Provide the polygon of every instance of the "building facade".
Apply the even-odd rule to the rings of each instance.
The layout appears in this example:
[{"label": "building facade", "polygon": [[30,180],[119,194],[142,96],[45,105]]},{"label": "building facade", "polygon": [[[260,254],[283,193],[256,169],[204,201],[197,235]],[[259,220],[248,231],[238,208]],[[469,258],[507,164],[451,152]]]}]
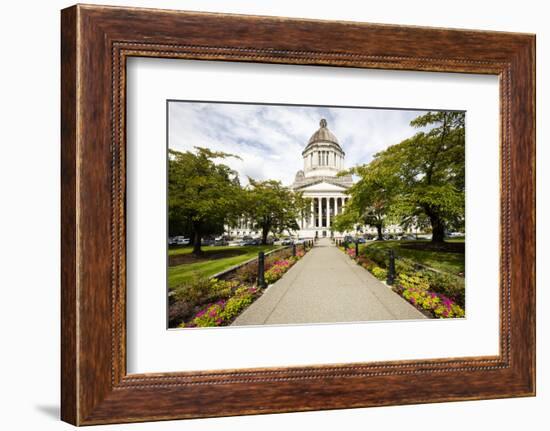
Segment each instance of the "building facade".
[{"label": "building facade", "polygon": [[[330,131],[326,119],[321,119],[319,129],[313,134],[302,152],[303,164],[303,169],[297,172],[293,183],[290,187],[293,191],[302,193],[304,197],[311,200],[310,209],[297,222],[300,230],[292,234],[301,238],[329,237],[340,238],[348,234],[376,234],[376,228],[371,226],[356,226],[352,232],[338,232],[331,227],[335,216],[343,212],[346,204],[350,198],[345,192],[353,185],[353,179],[351,175],[337,176],[340,172],[345,170],[345,153],[336,136]],[[248,220],[243,218],[234,226],[227,228],[227,234],[233,237],[243,237],[247,236],[256,237],[260,235],[260,231]],[[384,233],[391,234],[400,234],[404,231],[398,224],[384,227]]]},{"label": "building facade", "polygon": [[311,200],[310,211],[305,214],[298,222],[300,229],[297,236],[306,238],[321,237],[340,237],[343,233],[332,231],[331,225],[336,215],[342,213],[349,198],[345,191],[354,184],[351,175],[337,176],[341,171],[345,170],[345,154],[336,137],[329,129],[326,120],[322,118],[319,128],[311,137],[302,153],[303,163],[303,169],[297,172],[291,189],[296,192],[301,192],[304,197]]}]

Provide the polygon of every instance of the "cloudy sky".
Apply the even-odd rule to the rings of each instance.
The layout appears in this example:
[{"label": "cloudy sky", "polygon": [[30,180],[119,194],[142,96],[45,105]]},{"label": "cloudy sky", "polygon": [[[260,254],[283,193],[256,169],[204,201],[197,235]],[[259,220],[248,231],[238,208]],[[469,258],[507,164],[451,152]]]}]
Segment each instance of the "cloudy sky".
[{"label": "cloudy sky", "polygon": [[302,152],[311,136],[319,127],[321,118],[327,119],[329,129],[335,134],[346,154],[345,165],[349,167],[370,162],[374,153],[415,134],[418,130],[409,126],[410,121],[427,111],[351,108],[339,108],[292,106],[171,101],[168,106],[169,126],[169,148],[181,151],[191,150],[197,146],[239,155],[243,160],[227,159],[223,162],[238,172],[242,184],[246,184],[248,176],[258,180],[277,179],[287,186],[291,184],[297,171],[303,168]]}]

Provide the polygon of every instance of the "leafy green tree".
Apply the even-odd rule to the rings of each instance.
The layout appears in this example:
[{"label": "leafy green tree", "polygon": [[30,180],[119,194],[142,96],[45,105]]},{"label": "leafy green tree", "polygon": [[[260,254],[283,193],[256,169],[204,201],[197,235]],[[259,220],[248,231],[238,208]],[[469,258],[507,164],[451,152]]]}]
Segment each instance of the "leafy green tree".
[{"label": "leafy green tree", "polygon": [[219,163],[215,163],[214,159],[222,159],[235,156],[221,152],[215,152],[205,148],[196,147],[196,152],[181,152],[169,149],[168,186],[168,207],[169,229],[170,235],[185,233],[191,235],[193,239],[193,254],[198,255],[202,254],[201,241],[204,236],[223,233],[225,224],[237,217],[242,208],[242,191],[237,174],[226,165]]},{"label": "leafy green tree", "polygon": [[465,117],[463,112],[430,112],[414,119],[411,123],[412,127],[429,129],[418,133],[412,137],[377,154],[367,169],[370,175],[381,179],[392,187],[392,213],[417,220],[420,225],[427,221],[431,226],[433,242],[443,242],[446,230],[451,226],[456,227],[463,226],[465,206],[465,138],[464,125]]},{"label": "leafy green tree", "polygon": [[297,221],[305,211],[309,204],[307,199],[303,198],[302,193],[295,193],[287,187],[282,186],[281,182],[273,180],[259,181],[249,178],[250,185],[246,190],[247,209],[246,214],[257,229],[261,229],[262,233],[262,244],[266,244],[269,233],[278,234],[286,231],[290,231],[299,229]]},{"label": "leafy green tree", "polygon": [[377,236],[379,240],[383,240],[383,227],[394,219],[392,212],[397,188],[396,178],[389,172],[383,172],[389,168],[380,165],[379,161],[375,159],[370,164],[355,167],[340,175],[354,174],[360,178],[348,191],[350,198],[345,207],[345,211],[335,218],[334,229],[341,232],[352,229],[357,224],[373,226],[377,229]]}]

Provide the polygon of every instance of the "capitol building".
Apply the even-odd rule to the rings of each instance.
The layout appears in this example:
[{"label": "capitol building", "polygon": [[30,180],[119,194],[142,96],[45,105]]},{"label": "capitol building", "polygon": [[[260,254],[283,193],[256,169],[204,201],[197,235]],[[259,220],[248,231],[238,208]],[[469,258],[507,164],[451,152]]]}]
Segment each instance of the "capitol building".
[{"label": "capitol building", "polygon": [[335,232],[331,235],[331,223],[335,216],[342,213],[349,198],[345,191],[354,184],[351,175],[337,176],[339,172],[345,170],[345,154],[336,137],[329,129],[326,120],[322,118],[319,129],[311,137],[302,153],[303,161],[303,169],[296,173],[294,183],[290,186],[293,191],[302,193],[304,197],[311,200],[311,211],[297,222],[301,230],[297,233],[299,237],[309,238],[316,237],[341,236],[341,233]]},{"label": "capitol building", "polygon": [[[330,228],[335,216],[342,213],[346,204],[350,198],[345,192],[353,185],[352,175],[337,176],[340,172],[346,170],[345,163],[345,153],[336,136],[330,131],[326,119],[321,119],[319,129],[313,134],[302,152],[303,164],[303,169],[297,172],[293,184],[289,186],[293,191],[302,193],[305,198],[311,200],[310,211],[297,221],[299,229],[292,234],[301,238],[329,237],[340,238],[347,234],[354,234],[357,232],[336,232]],[[235,226],[228,228],[226,233],[233,237],[258,236],[260,232],[253,227],[250,222],[242,218]],[[402,229],[397,225],[385,227],[384,233],[401,233]],[[372,234],[376,233],[376,228],[369,226],[360,226],[360,232]]]}]

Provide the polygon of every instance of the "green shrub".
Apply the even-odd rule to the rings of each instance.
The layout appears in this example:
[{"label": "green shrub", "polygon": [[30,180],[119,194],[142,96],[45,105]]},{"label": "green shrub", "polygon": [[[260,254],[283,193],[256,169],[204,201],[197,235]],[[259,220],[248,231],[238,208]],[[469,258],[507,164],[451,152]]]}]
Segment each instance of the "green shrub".
[{"label": "green shrub", "polygon": [[171,327],[177,326],[180,322],[189,318],[192,317],[194,311],[194,307],[184,301],[177,301],[169,303],[169,309],[168,313],[169,325]]},{"label": "green shrub", "polygon": [[194,274],[190,280],[182,285],[176,287],[173,291],[174,292],[173,296],[176,301],[185,301],[190,304],[196,304],[201,302],[210,294],[210,279],[204,277],[200,277]]},{"label": "green shrub", "polygon": [[379,267],[375,267],[371,269],[372,274],[378,279],[381,280],[385,280],[387,277],[387,270]]},{"label": "green shrub", "polygon": [[221,316],[225,321],[229,321],[238,315],[239,313],[253,302],[257,289],[253,288],[242,287],[237,290],[234,296],[227,301],[223,310]]},{"label": "green shrub", "polygon": [[395,260],[395,269],[397,274],[406,273],[411,273],[415,271],[415,267],[413,261],[409,259],[400,258]]},{"label": "green shrub", "polygon": [[209,294],[217,298],[227,298],[231,296],[236,288],[240,285],[239,281],[235,280],[225,281],[227,280],[210,279]]},{"label": "green shrub", "polygon": [[452,299],[463,308],[465,304],[465,282],[463,278],[454,275],[425,270],[421,272],[422,276],[427,280],[430,286],[430,290],[444,295]]},{"label": "green shrub", "polygon": [[257,260],[242,266],[235,271],[235,278],[243,283],[248,283],[253,284],[256,280],[258,273],[258,264]]},{"label": "green shrub", "polygon": [[213,302],[219,299],[230,297],[239,284],[239,281],[228,281],[215,279],[211,279],[203,277],[193,277],[193,279],[183,285],[177,287],[174,291],[173,297],[175,302],[186,302],[190,307],[210,302]]},{"label": "green shrub", "polygon": [[424,291],[428,290],[430,286],[428,282],[425,278],[420,275],[415,273],[409,274],[402,273],[398,275],[398,283],[405,289],[416,289]]},{"label": "green shrub", "polygon": [[387,268],[388,255],[386,251],[371,247],[368,246],[363,249],[363,254],[368,258],[379,266],[384,269]]}]

